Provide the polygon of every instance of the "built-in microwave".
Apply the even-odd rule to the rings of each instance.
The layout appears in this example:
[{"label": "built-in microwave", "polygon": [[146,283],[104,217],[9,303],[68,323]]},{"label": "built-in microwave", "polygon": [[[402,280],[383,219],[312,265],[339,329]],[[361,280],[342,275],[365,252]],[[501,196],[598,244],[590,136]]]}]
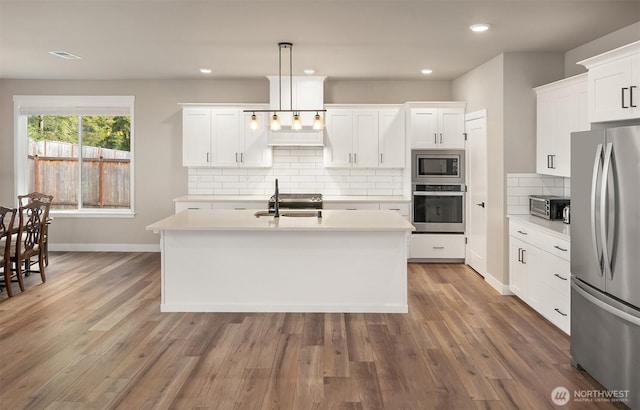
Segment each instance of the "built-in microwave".
[{"label": "built-in microwave", "polygon": [[465,180],[465,171],[464,166],[465,158],[465,154],[464,150],[412,150],[412,182],[420,184],[464,184]]}]

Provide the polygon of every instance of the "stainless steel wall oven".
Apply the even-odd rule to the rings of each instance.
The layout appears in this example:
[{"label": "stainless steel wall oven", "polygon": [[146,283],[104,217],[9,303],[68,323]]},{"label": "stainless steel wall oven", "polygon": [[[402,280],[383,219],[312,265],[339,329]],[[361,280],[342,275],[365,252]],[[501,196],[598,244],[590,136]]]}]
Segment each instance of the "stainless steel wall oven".
[{"label": "stainless steel wall oven", "polygon": [[465,187],[461,184],[444,185],[430,184],[413,184],[412,215],[412,222],[416,229],[416,233],[464,233],[465,225]]},{"label": "stainless steel wall oven", "polygon": [[464,233],[465,227],[465,150],[412,150],[412,203],[411,220],[416,229],[415,233]]}]

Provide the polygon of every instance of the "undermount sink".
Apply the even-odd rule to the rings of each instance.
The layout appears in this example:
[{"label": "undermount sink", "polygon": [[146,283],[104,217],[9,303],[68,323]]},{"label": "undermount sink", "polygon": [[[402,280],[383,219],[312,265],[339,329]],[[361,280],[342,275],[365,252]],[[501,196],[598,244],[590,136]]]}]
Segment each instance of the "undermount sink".
[{"label": "undermount sink", "polygon": [[[322,217],[321,211],[282,211],[278,214],[282,217]],[[258,211],[254,213],[254,217],[272,216],[271,217],[275,216],[273,211]]]},{"label": "undermount sink", "polygon": [[319,211],[299,211],[297,212],[280,212],[280,216],[287,217],[321,217],[321,212]]},{"label": "undermount sink", "polygon": [[255,218],[256,217],[267,216],[273,216],[274,214],[274,212],[270,211],[258,211],[254,213]]}]

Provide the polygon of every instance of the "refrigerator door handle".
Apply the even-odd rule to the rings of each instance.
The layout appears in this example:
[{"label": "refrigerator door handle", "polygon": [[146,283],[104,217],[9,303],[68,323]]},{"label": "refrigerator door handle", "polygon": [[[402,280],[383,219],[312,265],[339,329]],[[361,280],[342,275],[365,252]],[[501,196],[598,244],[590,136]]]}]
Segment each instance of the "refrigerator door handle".
[{"label": "refrigerator door handle", "polygon": [[602,252],[599,247],[596,231],[597,220],[596,215],[596,192],[600,165],[602,161],[603,148],[603,144],[598,144],[596,150],[593,169],[591,191],[591,232],[592,242],[595,254],[598,260],[598,264],[601,272],[601,277],[604,273],[602,266]]},{"label": "refrigerator door handle", "polygon": [[612,314],[629,323],[631,323],[637,326],[640,326],[640,318],[616,308],[599,299],[583,289],[578,283],[572,282],[571,286],[578,294],[586,299],[590,302],[602,309]]},{"label": "refrigerator door handle", "polygon": [[[613,279],[613,275],[607,241],[608,237],[606,224],[607,220],[606,216],[607,210],[607,203],[608,197],[607,195],[609,171],[611,167],[611,161],[613,145],[612,143],[608,143],[605,150],[601,185],[600,208],[600,227],[601,231],[600,234],[602,242],[601,246],[602,248],[602,254],[604,270],[605,275],[609,271],[612,280]],[[612,206],[607,212],[615,212]]]}]

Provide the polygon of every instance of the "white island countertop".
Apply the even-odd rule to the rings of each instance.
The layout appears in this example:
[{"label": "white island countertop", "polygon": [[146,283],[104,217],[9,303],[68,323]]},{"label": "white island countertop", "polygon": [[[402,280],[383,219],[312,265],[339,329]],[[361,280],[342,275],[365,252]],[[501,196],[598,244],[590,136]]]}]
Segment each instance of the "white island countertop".
[{"label": "white island countertop", "polygon": [[[173,215],[147,226],[147,230],[158,231],[300,231],[411,231],[416,228],[397,212],[388,210],[362,210],[357,212],[345,210],[322,210],[322,217],[299,217],[281,216],[277,218],[270,216],[255,217],[255,210],[219,210],[189,209]],[[281,210],[281,214],[286,213],[293,213],[297,211]],[[309,213],[307,210],[299,212]]]},{"label": "white island countertop", "polygon": [[[174,198],[174,202],[255,202],[259,203],[261,207],[265,206],[271,195],[186,195]],[[323,202],[409,202],[411,198],[400,196],[368,196],[338,195],[323,195]]]}]

